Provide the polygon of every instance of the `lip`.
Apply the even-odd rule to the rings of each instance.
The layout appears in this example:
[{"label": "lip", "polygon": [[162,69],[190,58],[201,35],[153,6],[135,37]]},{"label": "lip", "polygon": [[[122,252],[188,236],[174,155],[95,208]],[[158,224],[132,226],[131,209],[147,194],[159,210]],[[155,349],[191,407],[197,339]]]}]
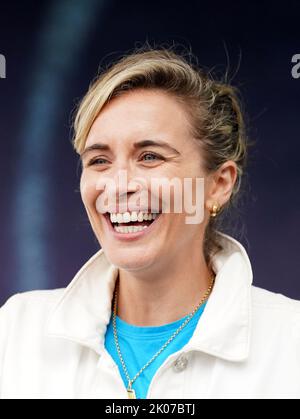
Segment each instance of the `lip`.
[{"label": "lip", "polygon": [[116,240],[128,242],[140,239],[141,238],[146,236],[152,232],[152,231],[156,226],[161,217],[162,213],[159,213],[155,219],[150,226],[143,230],[139,232],[131,233],[120,233],[116,231],[115,230],[110,220],[110,217],[108,213],[104,214],[103,215],[103,216],[108,227],[109,232],[111,233]]}]

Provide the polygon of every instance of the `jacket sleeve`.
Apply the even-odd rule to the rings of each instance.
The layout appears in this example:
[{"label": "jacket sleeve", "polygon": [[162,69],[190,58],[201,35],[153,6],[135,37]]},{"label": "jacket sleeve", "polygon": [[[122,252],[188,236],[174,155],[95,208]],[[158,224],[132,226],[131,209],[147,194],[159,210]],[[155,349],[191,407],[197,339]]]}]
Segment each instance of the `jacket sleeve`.
[{"label": "jacket sleeve", "polygon": [[12,325],[14,317],[14,313],[16,310],[16,304],[19,293],[9,299],[5,304],[5,305],[0,308],[0,399],[2,399],[2,386],[3,378],[5,363],[5,359],[9,336],[10,326]]},{"label": "jacket sleeve", "polygon": [[0,309],[0,397],[1,399],[2,390],[1,392],[2,386],[2,382],[3,372],[5,353],[5,343],[7,339],[7,325],[5,319],[5,317],[6,305]]}]

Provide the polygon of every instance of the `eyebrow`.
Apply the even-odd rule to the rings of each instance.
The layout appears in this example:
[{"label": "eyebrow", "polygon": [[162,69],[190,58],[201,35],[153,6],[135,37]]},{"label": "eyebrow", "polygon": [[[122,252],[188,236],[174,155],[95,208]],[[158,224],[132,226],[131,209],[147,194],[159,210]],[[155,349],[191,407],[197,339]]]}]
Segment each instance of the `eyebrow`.
[{"label": "eyebrow", "polygon": [[[169,150],[173,152],[178,155],[180,155],[180,153],[168,143],[160,140],[150,140],[146,139],[148,140],[144,140],[137,142],[134,143],[133,146],[135,149],[139,149],[144,148],[150,146],[154,146],[164,148]],[[81,160],[88,153],[94,150],[108,151],[112,151],[109,145],[104,143],[99,142],[85,148],[85,150],[80,154]]]}]

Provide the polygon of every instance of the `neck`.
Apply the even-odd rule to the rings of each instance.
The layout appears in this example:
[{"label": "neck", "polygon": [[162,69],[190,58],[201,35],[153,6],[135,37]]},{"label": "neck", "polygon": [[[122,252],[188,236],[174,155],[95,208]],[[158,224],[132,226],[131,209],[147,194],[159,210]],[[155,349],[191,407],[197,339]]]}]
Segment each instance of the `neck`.
[{"label": "neck", "polygon": [[117,314],[121,319],[130,324],[138,326],[159,326],[177,321],[189,314],[197,307],[205,295],[211,284],[214,273],[205,262],[204,256],[199,257],[199,250],[197,255],[181,255],[164,266],[155,264],[155,268],[151,267],[147,272],[135,272],[119,270],[118,287]]}]

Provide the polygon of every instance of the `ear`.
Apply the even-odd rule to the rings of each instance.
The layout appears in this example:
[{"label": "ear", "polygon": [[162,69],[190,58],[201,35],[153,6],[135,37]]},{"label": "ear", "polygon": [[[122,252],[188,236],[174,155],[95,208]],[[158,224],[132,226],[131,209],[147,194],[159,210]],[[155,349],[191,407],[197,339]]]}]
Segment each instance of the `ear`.
[{"label": "ear", "polygon": [[207,210],[211,211],[213,205],[218,205],[222,207],[228,202],[232,194],[233,189],[237,178],[237,167],[236,163],[230,160],[225,162],[219,169],[211,174],[207,187],[206,202],[206,206]]}]

